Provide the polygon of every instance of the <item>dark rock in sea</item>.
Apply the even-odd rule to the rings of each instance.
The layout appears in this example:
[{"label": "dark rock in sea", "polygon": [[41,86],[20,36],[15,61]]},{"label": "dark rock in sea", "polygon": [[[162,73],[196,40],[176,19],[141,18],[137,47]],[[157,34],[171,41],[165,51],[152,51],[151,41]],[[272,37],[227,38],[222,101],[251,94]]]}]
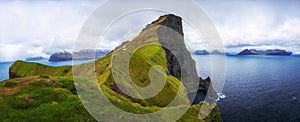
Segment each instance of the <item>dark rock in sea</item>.
[{"label": "dark rock in sea", "polygon": [[266,51],[262,50],[249,49],[251,50],[248,49],[246,49],[241,52],[236,55],[291,55],[292,53],[293,52],[288,52],[284,50],[277,49],[269,50],[264,50]]},{"label": "dark rock in sea", "polygon": [[190,102],[193,104],[198,104],[199,102],[204,100],[206,96],[206,95],[210,95],[208,97],[212,99],[216,99],[214,100],[218,99],[218,95],[212,86],[212,82],[210,77],[205,78],[207,79],[202,79],[200,76],[199,81],[199,86],[197,92],[191,93],[188,94],[191,95],[196,94],[196,96],[193,101]]},{"label": "dark rock in sea", "polygon": [[81,50],[78,52],[74,52],[73,54],[69,52],[64,52],[56,53],[50,56],[50,57],[49,61],[53,62],[62,61],[77,60],[81,60],[96,59],[100,58],[110,52],[110,50]]},{"label": "dark rock in sea", "polygon": [[209,55],[209,52],[205,50],[197,50],[192,53],[195,55]]}]

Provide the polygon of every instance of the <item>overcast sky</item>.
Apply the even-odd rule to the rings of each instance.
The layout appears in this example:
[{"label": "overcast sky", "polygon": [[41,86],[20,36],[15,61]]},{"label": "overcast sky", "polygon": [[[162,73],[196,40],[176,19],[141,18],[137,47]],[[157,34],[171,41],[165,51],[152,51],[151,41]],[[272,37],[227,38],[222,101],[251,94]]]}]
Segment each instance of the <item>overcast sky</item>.
[{"label": "overcast sky", "polygon": [[[0,61],[10,61],[35,56],[47,56],[57,51],[72,50],[78,33],[85,20],[103,1],[0,1]],[[295,0],[283,1],[285,0],[253,1],[227,0],[226,2],[214,1],[209,0],[205,1],[196,1],[207,13],[210,16],[216,27],[227,52],[237,52],[245,48],[266,49],[278,48],[282,49],[286,49],[295,53],[300,52],[300,1]],[[163,13],[157,12],[140,12],[124,18],[124,21],[117,24],[111,30],[118,29],[112,34],[108,34],[105,38],[105,43],[101,43],[98,48],[107,49],[112,49],[123,41],[131,38],[144,27],[137,28],[120,40],[118,33],[126,30],[135,24],[140,25],[144,25],[156,19]],[[193,30],[185,24],[184,26],[185,38],[188,40],[187,45],[191,50],[201,49],[205,49],[204,43],[192,43],[197,42],[201,42],[199,37],[194,34]],[[198,13],[194,13],[196,18]]]}]

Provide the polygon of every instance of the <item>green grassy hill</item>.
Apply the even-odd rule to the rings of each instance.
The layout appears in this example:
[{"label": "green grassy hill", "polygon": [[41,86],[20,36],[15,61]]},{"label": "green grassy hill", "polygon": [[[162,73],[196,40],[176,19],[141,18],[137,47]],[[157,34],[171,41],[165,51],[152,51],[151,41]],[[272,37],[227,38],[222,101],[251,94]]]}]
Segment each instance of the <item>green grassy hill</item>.
[{"label": "green grassy hill", "polygon": [[42,75],[61,76],[72,76],[72,68],[71,66],[67,66],[55,67],[45,65],[31,62],[29,62],[19,61],[21,60],[14,62],[12,66],[10,67],[9,72],[9,77],[12,78],[25,77],[29,76]]},{"label": "green grassy hill", "polygon": [[[98,84],[102,89],[107,98],[116,106],[121,109],[133,113],[140,114],[151,113],[162,109],[168,105],[177,95],[181,100],[172,107],[185,107],[190,102],[187,97],[185,88],[180,88],[181,84],[180,76],[172,72],[176,70],[170,68],[170,59],[166,58],[170,55],[161,45],[161,36],[158,32],[162,25],[161,24],[168,20],[168,16],[164,16],[155,21],[131,41],[117,48],[112,52],[98,60],[75,66],[77,76],[91,77],[96,74]],[[31,63],[20,61],[16,61],[10,68],[10,80],[5,81],[0,84],[0,106],[4,108],[0,111],[8,113],[0,115],[0,118],[5,118],[5,120],[13,120],[38,121],[96,121],[86,112],[77,95],[72,77],[72,66],[53,67],[35,63]],[[122,80],[125,80],[127,76],[121,71],[128,70],[130,77],[137,86],[144,87],[148,86],[151,82],[149,74],[153,66],[159,66],[163,69],[156,70],[157,75],[166,75],[166,83],[162,90],[152,98],[144,99],[139,99],[131,97],[118,89],[116,82],[113,76],[118,77]],[[179,121],[222,121],[217,106],[210,115],[203,120],[199,120],[198,117],[200,106],[208,103],[202,102],[198,104],[191,106],[187,112]],[[123,63],[129,63],[128,69],[122,65],[113,65],[112,62],[114,59]],[[121,61],[131,55],[129,62]],[[113,68],[116,68],[116,74],[113,74]],[[95,66],[95,70],[91,70],[93,66]],[[183,37],[178,39],[182,41]],[[125,86],[129,84],[121,84]],[[136,93],[142,96],[143,94]]]}]

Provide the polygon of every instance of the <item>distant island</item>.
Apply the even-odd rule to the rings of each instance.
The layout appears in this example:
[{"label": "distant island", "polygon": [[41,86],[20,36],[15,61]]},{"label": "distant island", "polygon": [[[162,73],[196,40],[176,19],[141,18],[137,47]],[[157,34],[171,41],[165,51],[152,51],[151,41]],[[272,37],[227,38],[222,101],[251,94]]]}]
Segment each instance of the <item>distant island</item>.
[{"label": "distant island", "polygon": [[29,57],[24,60],[29,61],[35,61],[43,60],[47,59],[41,56],[37,56],[39,57]]},{"label": "distant island", "polygon": [[206,51],[208,50],[197,50],[193,52],[192,53],[192,54],[197,55],[225,55],[226,54],[227,55],[229,53],[223,53],[218,50],[214,50],[211,52]]},{"label": "distant island", "polygon": [[237,54],[238,55],[291,55],[292,53],[293,52],[289,52],[285,50],[276,49],[262,50],[250,49],[246,49]]},{"label": "distant island", "polygon": [[214,55],[224,55],[226,53],[223,53],[217,50],[214,50],[209,54]]},{"label": "distant island", "polygon": [[[262,50],[250,49],[246,49],[242,51],[237,54],[236,55],[281,55],[285,56],[292,55],[292,52],[286,51],[287,50],[275,49]],[[233,54],[221,52],[218,50],[214,50],[211,52],[206,51],[208,50],[196,50],[192,52],[192,54],[197,55],[224,55],[231,56],[229,55],[234,55],[236,54]]]},{"label": "distant island", "polygon": [[111,51],[109,50],[81,50],[78,52],[72,52],[74,53],[68,52],[62,52],[54,53],[54,54],[50,56],[49,61],[53,62],[62,61],[77,60],[81,60],[96,59],[100,58],[105,55],[109,53]]},{"label": "distant island", "polygon": [[209,55],[209,52],[205,50],[197,50],[192,53],[195,55]]}]

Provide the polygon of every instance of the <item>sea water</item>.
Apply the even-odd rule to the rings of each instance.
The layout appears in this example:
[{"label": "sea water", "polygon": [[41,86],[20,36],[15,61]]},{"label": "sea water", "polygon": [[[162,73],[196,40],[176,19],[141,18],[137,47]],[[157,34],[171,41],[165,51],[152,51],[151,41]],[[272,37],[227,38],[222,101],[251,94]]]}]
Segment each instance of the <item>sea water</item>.
[{"label": "sea water", "polygon": [[[221,112],[223,121],[228,122],[233,122],[237,121],[241,122],[248,121],[296,121],[300,122],[300,57],[288,56],[226,56],[226,75],[224,88],[222,92],[227,97],[217,102]],[[205,77],[211,74],[210,56],[193,56],[197,63],[197,69],[200,76]]]}]

